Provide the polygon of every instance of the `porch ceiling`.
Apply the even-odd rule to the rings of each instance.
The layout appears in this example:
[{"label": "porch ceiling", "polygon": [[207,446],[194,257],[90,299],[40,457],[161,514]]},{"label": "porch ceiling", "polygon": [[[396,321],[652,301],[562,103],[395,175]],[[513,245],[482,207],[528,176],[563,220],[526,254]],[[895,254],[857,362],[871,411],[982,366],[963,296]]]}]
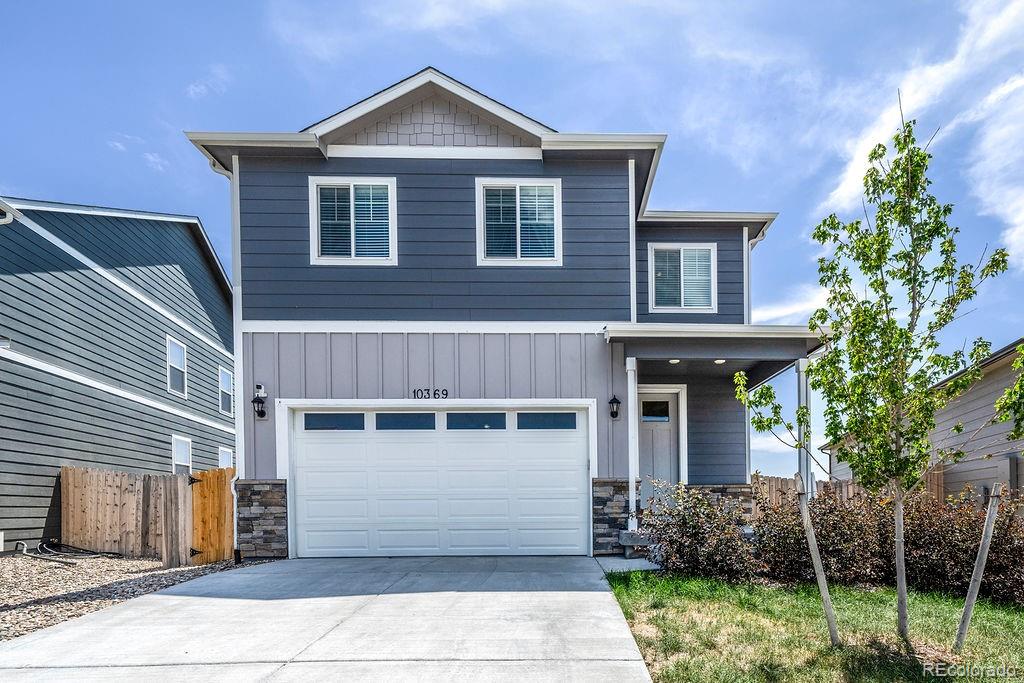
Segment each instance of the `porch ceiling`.
[{"label": "porch ceiling", "polygon": [[761,361],[746,359],[731,359],[722,364],[716,364],[711,360],[678,359],[679,363],[670,363],[668,359],[637,359],[638,381],[645,384],[682,384],[691,379],[719,379],[731,383],[733,375],[740,371],[746,372],[752,385],[756,385],[774,376],[788,367],[793,361]]}]

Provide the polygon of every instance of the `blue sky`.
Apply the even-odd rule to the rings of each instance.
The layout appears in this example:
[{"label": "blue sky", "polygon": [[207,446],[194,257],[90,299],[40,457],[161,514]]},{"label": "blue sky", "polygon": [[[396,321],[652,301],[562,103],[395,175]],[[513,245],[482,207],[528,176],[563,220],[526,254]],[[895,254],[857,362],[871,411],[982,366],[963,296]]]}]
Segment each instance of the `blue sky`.
[{"label": "blue sky", "polygon": [[[58,3],[5,5],[1,57],[5,103],[0,110],[0,194],[199,215],[226,264],[230,259],[228,185],[184,138],[182,130],[295,131],[430,64],[562,132],[664,132],[670,135],[650,203],[652,209],[779,210],[779,218],[753,256],[755,320],[774,323],[801,323],[821,299],[814,272],[818,251],[808,232],[828,211],[856,215],[866,150],[892,134],[899,122],[896,92],[925,135],[941,130],[933,145],[935,194],[957,206],[953,217],[963,231],[962,254],[974,258],[987,245],[1011,250],[1012,271],[984,288],[971,314],[948,332],[949,346],[982,333],[999,347],[1024,333],[1024,16],[1024,2],[807,3],[557,2],[378,0],[364,3],[294,2]],[[790,474],[793,457],[755,436],[754,465],[766,471]],[[792,382],[782,380],[779,391],[792,395]]]}]

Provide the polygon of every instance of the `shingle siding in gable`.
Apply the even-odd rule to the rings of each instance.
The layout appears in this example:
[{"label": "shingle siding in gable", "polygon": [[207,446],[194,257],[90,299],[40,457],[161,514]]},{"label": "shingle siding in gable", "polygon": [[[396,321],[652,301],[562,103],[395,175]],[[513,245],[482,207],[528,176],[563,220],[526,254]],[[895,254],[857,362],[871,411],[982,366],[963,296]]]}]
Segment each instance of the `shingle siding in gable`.
[{"label": "shingle siding in gable", "polygon": [[[628,166],[622,161],[449,160],[431,159],[334,159],[243,158],[240,163],[243,305],[245,319],[346,320],[629,320]],[[395,267],[310,266],[309,260],[308,179],[309,175],[389,175],[397,178],[399,265]],[[564,266],[499,268],[476,266],[475,177],[562,177]]]},{"label": "shingle siding in gable", "polygon": [[[671,227],[660,224],[637,226],[637,288],[638,322],[649,323],[723,323],[744,324],[744,247],[741,228],[734,227],[676,226]],[[648,306],[648,244],[686,242],[708,243],[713,242],[717,244],[718,304],[718,314],[672,313],[651,313]]]}]

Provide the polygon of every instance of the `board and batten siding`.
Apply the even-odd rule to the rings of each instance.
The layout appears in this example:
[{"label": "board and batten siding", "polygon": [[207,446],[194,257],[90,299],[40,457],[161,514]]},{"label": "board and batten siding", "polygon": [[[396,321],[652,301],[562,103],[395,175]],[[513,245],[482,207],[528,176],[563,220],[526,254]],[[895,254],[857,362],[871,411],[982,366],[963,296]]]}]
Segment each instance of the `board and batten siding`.
[{"label": "board and batten siding", "polygon": [[[658,224],[638,224],[637,229],[637,321],[644,323],[721,323],[742,324],[745,320],[744,285],[744,245],[742,228],[731,226],[687,225]],[[648,244],[653,243],[687,243],[715,243],[717,247],[717,280],[718,304],[717,313],[652,313],[649,308]]]},{"label": "board and batten siding", "polygon": [[[328,158],[324,159],[242,157],[239,163],[241,246],[244,318],[257,320],[629,320],[629,244],[628,167],[625,161]],[[393,267],[310,265],[308,177],[331,175],[397,177],[398,265]],[[562,267],[478,267],[476,263],[475,181],[476,177],[537,177],[562,178],[563,262]]]},{"label": "board and batten siding", "polygon": [[[242,337],[246,396],[252,395],[255,383],[264,384],[269,397],[267,419],[255,420],[251,410],[245,411],[246,471],[256,478],[276,478],[274,398],[310,398],[366,399],[411,398],[414,388],[447,389],[452,406],[461,399],[568,398],[593,398],[597,402],[598,470],[593,477],[626,477],[628,472],[626,405],[628,399],[623,344],[605,342],[602,334],[557,333],[244,333]],[[689,477],[691,483],[743,483],[747,477],[745,418],[742,406],[736,401],[730,378],[688,380],[688,407]],[[623,402],[618,419],[610,419],[607,402],[614,394]]]}]

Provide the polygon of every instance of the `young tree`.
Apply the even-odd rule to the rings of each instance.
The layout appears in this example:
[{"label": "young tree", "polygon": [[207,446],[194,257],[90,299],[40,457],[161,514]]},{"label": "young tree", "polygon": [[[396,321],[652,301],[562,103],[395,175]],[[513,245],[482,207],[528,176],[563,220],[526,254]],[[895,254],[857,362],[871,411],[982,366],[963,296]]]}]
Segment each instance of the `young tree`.
[{"label": "young tree", "polygon": [[[1007,251],[999,249],[976,264],[961,262],[956,249],[959,229],[949,223],[953,205],[940,203],[930,192],[927,173],[931,155],[916,142],[914,121],[904,123],[893,139],[893,155],[880,143],[869,154],[870,167],[864,178],[864,219],[846,223],[832,213],[816,227],[812,235],[828,252],[818,261],[819,283],[828,290],[826,305],[811,316],[808,326],[824,340],[824,347],[807,369],[810,385],[824,396],[825,437],[834,445],[836,458],[848,463],[859,483],[874,492],[884,491],[893,498],[898,612],[898,633],[909,643],[903,514],[904,501],[935,463],[954,461],[964,454],[952,450],[935,456],[930,439],[936,413],[982,377],[980,362],[989,354],[990,344],[979,337],[970,348],[941,353],[939,335],[959,316],[964,305],[976,296],[980,283],[1007,270]],[[785,425],[773,394],[763,387],[748,397],[763,422],[756,429]],[[1000,409],[1005,413],[1020,408],[1020,379],[1015,393],[1008,389]],[[939,380],[955,375],[938,387]]]}]

